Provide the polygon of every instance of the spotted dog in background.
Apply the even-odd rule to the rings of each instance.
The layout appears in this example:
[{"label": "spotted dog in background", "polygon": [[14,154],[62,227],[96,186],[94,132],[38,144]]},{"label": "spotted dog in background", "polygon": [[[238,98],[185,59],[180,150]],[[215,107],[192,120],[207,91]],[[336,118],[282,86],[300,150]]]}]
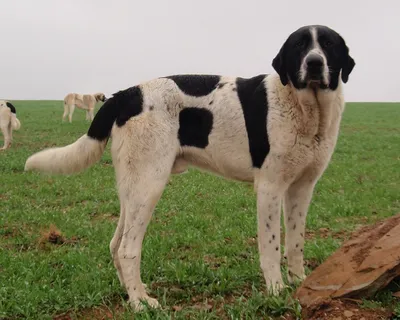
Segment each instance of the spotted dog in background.
[{"label": "spotted dog in background", "polygon": [[103,93],[89,94],[85,94],[69,93],[64,99],[64,111],[62,119],[64,121],[68,114],[69,121],[71,124],[72,120],[72,116],[76,106],[81,109],[86,110],[86,120],[92,121],[94,117],[94,109],[97,102],[105,102],[106,98]]},{"label": "spotted dog in background", "polygon": [[4,138],[4,145],[0,150],[4,150],[11,147],[12,139],[12,130],[19,130],[21,125],[19,120],[16,116],[16,110],[14,106],[8,101],[0,100],[0,128]]},{"label": "spotted dog in background", "polygon": [[60,174],[69,174],[81,171],[97,162],[101,157],[109,138],[112,137],[112,153],[121,205],[120,219],[110,246],[111,252],[120,281],[126,288],[132,306],[140,308],[140,300],[145,300],[152,306],[158,306],[157,300],[148,296],[140,276],[140,268],[142,241],[153,211],[171,174],[185,172],[188,166],[199,167],[226,178],[253,183],[257,196],[258,230],[258,244],[261,266],[267,286],[274,295],[284,286],[280,270],[280,212],[283,205],[286,230],[285,253],[288,263],[289,280],[304,279],[303,254],[306,216],[315,185],[328,165],[336,144],[342,114],[345,104],[342,92],[342,82],[346,83],[355,65],[343,38],[333,30],[324,26],[307,26],[299,29],[289,36],[272,63],[277,73],[246,78],[211,75],[178,75],[155,79],[116,93],[100,109],[86,134],[68,146],[45,150],[33,155],[27,160],[25,169]]}]

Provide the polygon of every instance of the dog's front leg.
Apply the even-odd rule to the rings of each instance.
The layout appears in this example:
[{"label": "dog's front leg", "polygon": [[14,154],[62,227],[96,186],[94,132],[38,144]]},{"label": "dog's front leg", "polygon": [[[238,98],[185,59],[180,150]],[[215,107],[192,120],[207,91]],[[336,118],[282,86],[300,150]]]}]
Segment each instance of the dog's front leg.
[{"label": "dog's front leg", "polygon": [[270,170],[272,166],[267,166],[258,177],[257,194],[258,237],[258,246],[260,254],[260,262],[268,290],[273,294],[278,294],[284,286],[281,274],[280,265],[281,256],[280,245],[280,220],[281,204],[285,189],[285,185],[282,180],[278,175],[279,170]]},{"label": "dog's front leg", "polygon": [[278,190],[264,182],[259,182],[257,196],[258,233],[258,246],[260,254],[260,262],[268,290],[277,295],[284,286],[282,279],[280,268],[281,253],[280,248],[280,217],[282,193]]},{"label": "dog's front leg", "polygon": [[305,277],[303,252],[304,250],[305,230],[306,218],[309,206],[318,174],[312,170],[308,170],[296,181],[290,185],[284,196],[284,212],[286,232],[285,233],[285,255],[288,261],[288,279],[291,283],[297,280],[302,281]]}]

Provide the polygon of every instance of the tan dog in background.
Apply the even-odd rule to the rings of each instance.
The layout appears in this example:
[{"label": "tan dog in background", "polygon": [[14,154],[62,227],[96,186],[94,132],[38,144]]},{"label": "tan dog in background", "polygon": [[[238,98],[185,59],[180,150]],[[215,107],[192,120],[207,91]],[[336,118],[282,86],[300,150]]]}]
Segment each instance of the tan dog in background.
[{"label": "tan dog in background", "polygon": [[16,110],[14,106],[8,101],[0,100],[0,128],[4,137],[4,146],[0,150],[4,150],[8,149],[11,145],[12,139],[12,130],[19,130],[21,125],[19,121],[16,116]]},{"label": "tan dog in background", "polygon": [[94,117],[94,110],[96,103],[100,101],[104,102],[106,99],[104,93],[89,94],[85,94],[69,93],[64,99],[64,107],[63,120],[64,122],[67,115],[71,124],[72,120],[72,116],[76,106],[81,109],[86,110],[86,120],[92,121]]}]

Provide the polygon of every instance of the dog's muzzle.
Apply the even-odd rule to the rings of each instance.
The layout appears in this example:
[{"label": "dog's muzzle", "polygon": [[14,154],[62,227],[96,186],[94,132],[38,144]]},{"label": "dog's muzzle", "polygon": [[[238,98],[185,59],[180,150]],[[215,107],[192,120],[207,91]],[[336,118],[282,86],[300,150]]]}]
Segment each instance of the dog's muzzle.
[{"label": "dog's muzzle", "polygon": [[323,59],[320,55],[316,54],[311,54],[307,56],[306,60],[307,80],[312,81],[318,81],[322,80],[323,76],[323,67],[324,63]]}]

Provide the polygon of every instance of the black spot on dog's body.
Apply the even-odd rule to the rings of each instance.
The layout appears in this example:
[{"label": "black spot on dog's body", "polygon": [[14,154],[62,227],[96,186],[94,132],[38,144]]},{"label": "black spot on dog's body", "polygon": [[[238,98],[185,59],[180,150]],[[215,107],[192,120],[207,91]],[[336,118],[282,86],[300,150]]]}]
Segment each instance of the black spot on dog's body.
[{"label": "black spot on dog's body", "polygon": [[246,79],[237,77],[236,84],[238,95],[243,111],[248,138],[250,152],[252,160],[253,166],[260,169],[270,149],[270,146],[267,133],[267,123],[268,105],[267,94],[264,83],[265,75],[260,75],[255,77]]},{"label": "black spot on dog's body", "polygon": [[118,100],[118,104],[120,104],[120,111],[117,117],[116,122],[117,126],[121,127],[132,117],[139,115],[143,110],[143,95],[141,89],[137,86],[118,92],[115,96]]},{"label": "black spot on dog's body", "polygon": [[139,115],[143,109],[143,95],[141,89],[137,86],[135,86],[119,92],[115,93],[111,98],[106,101],[97,113],[88,131],[88,136],[94,139],[101,141],[105,140],[110,136],[112,127],[115,122],[120,127],[124,125],[130,118]]},{"label": "black spot on dog's body", "polygon": [[209,105],[212,105],[213,104],[213,100],[212,99],[209,103]]},{"label": "black spot on dog's body", "polygon": [[181,91],[188,95],[198,97],[205,96],[209,94],[214,90],[215,90],[219,82],[221,77],[217,75],[175,75],[169,76],[164,78],[170,79],[174,81]]},{"label": "black spot on dog's body", "polygon": [[9,102],[6,102],[7,107],[11,110],[12,113],[16,114],[16,110],[14,106]]},{"label": "black spot on dog's body", "polygon": [[201,148],[205,148],[209,142],[208,138],[213,126],[213,115],[210,110],[194,107],[190,107],[188,108],[184,108],[179,114],[179,125],[178,136],[181,146],[189,146]]}]

